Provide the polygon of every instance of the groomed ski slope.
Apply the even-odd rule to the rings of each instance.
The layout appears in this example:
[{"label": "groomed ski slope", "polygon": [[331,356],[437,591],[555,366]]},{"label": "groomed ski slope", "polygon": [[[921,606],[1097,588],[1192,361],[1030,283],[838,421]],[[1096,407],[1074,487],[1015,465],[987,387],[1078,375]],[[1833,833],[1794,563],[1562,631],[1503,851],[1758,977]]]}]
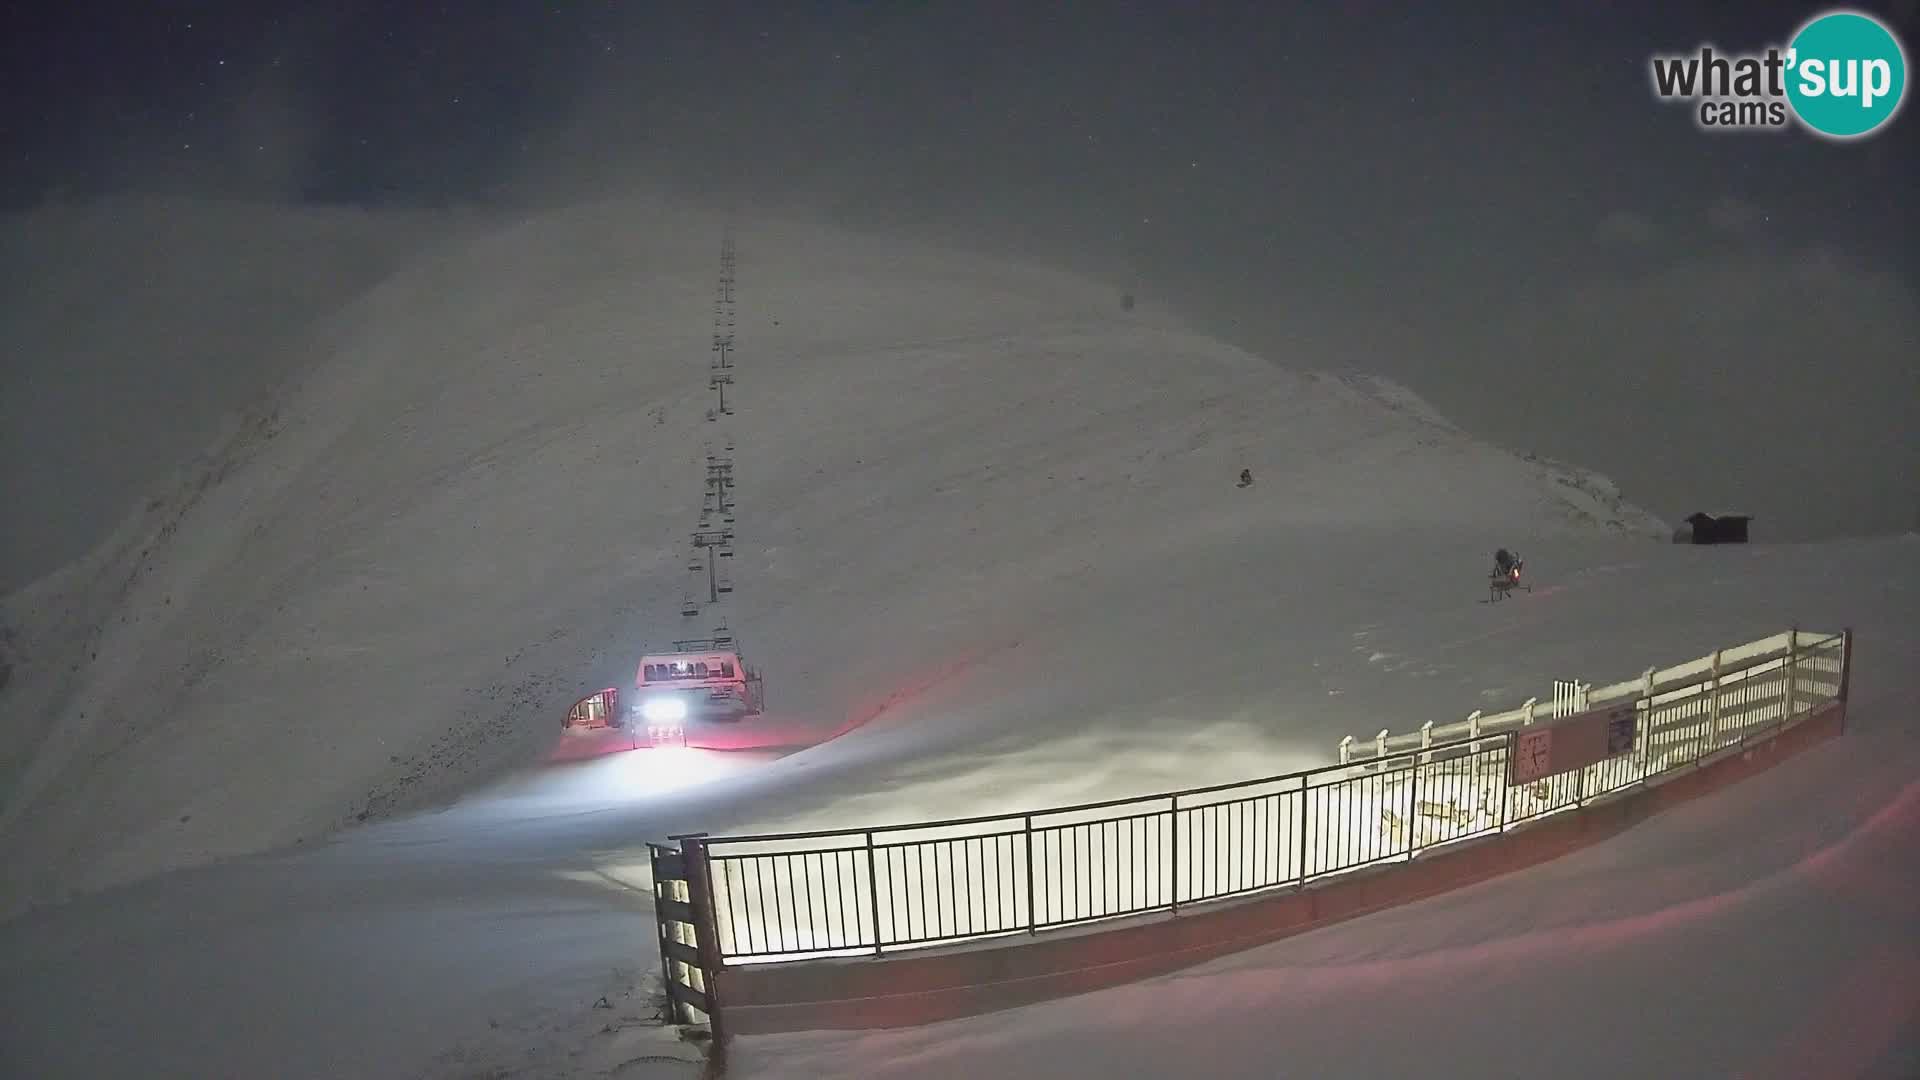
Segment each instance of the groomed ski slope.
[{"label": "groomed ski slope", "polygon": [[[1775,1063],[1787,1000],[1820,1002],[1816,1034],[1857,1015],[1832,1005],[1912,954],[1910,861],[1844,885],[1789,869],[1849,835],[1911,846],[1912,735],[1916,542],[1727,550],[1680,548],[1589,473],[1500,454],[1425,416],[1401,389],[1311,373],[1311,357],[1256,361],[1075,280],[775,222],[741,223],[736,431],[741,534],[736,618],[786,720],[841,739],[787,757],[695,755],[665,772],[643,751],[519,774],[437,813],[377,821],[548,754],[567,703],[623,674],[643,642],[671,635],[697,484],[718,222],[628,203],[542,216],[431,252],[336,314],[310,346],[323,358],[267,424],[87,563],[6,602],[18,660],[6,691],[8,904],[134,881],[0,923],[0,1070],[39,1076],[686,1076],[636,1005],[655,959],[641,842],[679,831],[869,824],[1005,810],[1259,775],[1326,761],[1339,737],[1512,704],[1562,676],[1607,680],[1798,624],[1860,631],[1855,732],[1774,776],[1553,865],[1155,983],[918,1032],[750,1039],[736,1053],[737,1075],[1267,1075],[1294,1059],[1301,1075],[1497,1075],[1521,1059],[1566,1075],[1671,1074],[1696,1061]],[[1538,591],[1498,606],[1478,604],[1488,552],[1502,543],[1525,553]],[[1747,1010],[1755,934],[1785,976]],[[1878,997],[1880,1031],[1911,1046],[1898,984]],[[1625,996],[1656,1020],[1590,1019]],[[1517,1004],[1533,1010],[1526,1040],[1492,1018]],[[1746,886],[1778,907],[1697,901]],[[1670,909],[1695,913],[1664,938],[1640,928]],[[322,842],[323,831],[364,811],[371,822]],[[273,854],[165,872],[267,847]]]},{"label": "groomed ski slope", "polygon": [[[626,678],[642,648],[690,633],[677,613],[699,501],[719,220],[623,202],[460,231],[323,318],[290,346],[311,359],[281,397],[239,423],[203,464],[86,560],[5,602],[16,669],[0,704],[9,776],[0,822],[6,909],[223,856],[317,840],[336,827],[436,802],[509,766],[539,760],[575,697]],[[1336,600],[1372,619],[1393,611],[1407,590],[1468,598],[1492,547],[1536,535],[1660,529],[1588,477],[1495,452],[1424,416],[1395,388],[1272,365],[1154,317],[1123,315],[1113,291],[1060,275],[772,222],[741,227],[735,452],[740,512],[734,627],[767,677],[775,721],[817,738],[939,686],[954,692],[935,739],[1006,754],[1043,739],[1165,739],[1168,728],[1241,746],[1257,731],[1273,761],[1317,761],[1328,736],[1386,705],[1356,674],[1325,684],[1271,630]],[[1412,695],[1458,701],[1482,689],[1439,681]],[[1407,573],[1412,552],[1445,559],[1445,574]],[[1138,782],[1178,782],[1191,763]]]}]

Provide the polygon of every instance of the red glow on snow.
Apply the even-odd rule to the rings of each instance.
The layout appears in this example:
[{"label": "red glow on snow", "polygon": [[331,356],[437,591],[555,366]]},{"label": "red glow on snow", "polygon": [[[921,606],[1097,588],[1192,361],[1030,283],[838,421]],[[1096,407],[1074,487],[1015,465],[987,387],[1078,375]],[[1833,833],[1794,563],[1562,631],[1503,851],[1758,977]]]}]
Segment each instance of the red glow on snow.
[{"label": "red glow on snow", "polygon": [[930,664],[917,670],[904,673],[892,686],[877,690],[856,701],[848,711],[847,717],[827,738],[834,738],[867,724],[887,712],[930,694],[936,688],[960,676],[989,656],[1007,647],[1007,645],[979,649],[954,659]]},{"label": "red glow on snow", "polygon": [[[829,729],[823,720],[772,711],[727,722],[691,722],[685,727],[687,748],[729,751],[796,750],[825,743],[865,725],[889,711],[912,702],[966,672],[1000,648],[987,648],[903,674],[891,685],[874,690],[854,702],[839,722]],[[608,728],[564,733],[544,759],[550,763],[582,760],[650,748],[643,730]]]},{"label": "red glow on snow", "polygon": [[[1765,1070],[1747,1074],[1754,1080],[1868,1076],[1884,1052],[1920,1021],[1920,935],[1910,933],[1881,940],[1851,959],[1846,980],[1826,987],[1814,1007],[1795,1024]],[[1913,873],[1908,855],[1920,841],[1920,782],[1914,782],[1845,841],[1811,855],[1798,869],[1835,893],[1837,901],[1849,911],[1867,906],[1911,927],[1920,922],[1920,910],[1913,910]]]},{"label": "red glow on snow", "polygon": [[561,733],[542,760],[551,763],[588,760],[635,749],[639,746],[632,733],[624,729],[608,728],[582,732]]}]

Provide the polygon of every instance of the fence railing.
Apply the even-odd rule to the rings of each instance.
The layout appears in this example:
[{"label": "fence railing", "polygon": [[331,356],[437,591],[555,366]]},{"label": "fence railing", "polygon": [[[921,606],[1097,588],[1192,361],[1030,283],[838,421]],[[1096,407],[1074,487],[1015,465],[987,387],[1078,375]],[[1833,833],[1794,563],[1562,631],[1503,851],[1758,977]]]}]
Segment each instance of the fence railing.
[{"label": "fence railing", "polygon": [[1805,648],[1840,636],[1795,630],[1777,634],[1663,669],[1649,668],[1636,678],[1598,687],[1575,681],[1556,681],[1551,705],[1541,706],[1537,698],[1530,698],[1514,709],[1489,715],[1476,711],[1461,720],[1447,723],[1430,722],[1417,731],[1394,734],[1385,729],[1363,742],[1349,735],[1339,743],[1339,760],[1344,763],[1377,759],[1442,742],[1510,731],[1575,710],[1592,708],[1627,699],[1672,693],[1685,694],[1712,680],[1716,671],[1724,677],[1754,665],[1781,665],[1796,645]]},{"label": "fence railing", "polygon": [[1518,787],[1507,785],[1510,734],[1538,718],[1531,707],[1473,721],[1473,731],[1448,739],[1433,725],[1410,738],[1384,735],[1369,747],[1384,751],[1369,758],[1265,779],[1047,810],[878,828],[705,839],[719,957],[737,963],[884,952],[1089,923],[1307,883],[1508,828],[1671,773],[1733,747],[1766,738],[1843,694],[1847,636],[1792,631],[1625,682],[1567,693],[1565,700],[1588,708],[1633,699],[1637,721],[1632,751]]}]

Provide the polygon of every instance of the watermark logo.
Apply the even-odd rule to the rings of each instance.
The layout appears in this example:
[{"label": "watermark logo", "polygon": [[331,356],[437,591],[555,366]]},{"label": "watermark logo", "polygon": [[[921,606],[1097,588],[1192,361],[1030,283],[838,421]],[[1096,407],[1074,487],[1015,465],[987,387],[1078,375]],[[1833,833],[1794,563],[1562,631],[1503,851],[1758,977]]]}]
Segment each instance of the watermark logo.
[{"label": "watermark logo", "polygon": [[1783,130],[1796,123],[1817,136],[1837,141],[1861,138],[1884,128],[1900,110],[1906,88],[1907,60],[1901,43],[1888,27],[1873,17],[1848,9],[1821,13],[1801,26],[1785,46],[1770,46],[1761,52],[1726,54],[1704,44],[1695,53],[1653,56],[1650,67],[1654,93],[1661,101],[1684,101],[1692,104],[1696,125],[1706,131]]}]

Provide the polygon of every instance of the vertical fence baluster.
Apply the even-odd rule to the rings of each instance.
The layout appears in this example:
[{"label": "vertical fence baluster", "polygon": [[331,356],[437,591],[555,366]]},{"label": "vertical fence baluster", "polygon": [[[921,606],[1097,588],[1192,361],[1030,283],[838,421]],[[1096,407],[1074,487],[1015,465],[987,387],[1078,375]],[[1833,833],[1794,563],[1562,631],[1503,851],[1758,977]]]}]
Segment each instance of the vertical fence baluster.
[{"label": "vertical fence baluster", "polygon": [[1498,763],[1499,767],[1496,773],[1496,780],[1500,787],[1500,804],[1498,826],[1504,832],[1508,824],[1509,800],[1508,796],[1510,791],[1509,770],[1511,766],[1511,756],[1514,736],[1510,733],[1503,737],[1500,744],[1503,752]]},{"label": "vertical fence baluster", "polygon": [[873,931],[874,952],[876,956],[882,954],[882,934],[880,920],[878,895],[878,870],[877,855],[872,832],[868,830],[865,834],[865,843],[870,911]]},{"label": "vertical fence baluster", "polygon": [[795,891],[804,897],[804,910],[808,917],[803,928],[796,916],[796,946],[804,936],[810,947],[817,945],[817,936],[814,924],[814,915],[812,891],[813,880],[805,852],[790,857],[788,865],[793,865],[794,860],[798,861],[801,889]]},{"label": "vertical fence baluster", "polygon": [[[1106,844],[1106,822],[1102,821],[1096,827],[1100,832],[1100,890],[1104,896],[1100,896],[1100,911],[1111,914],[1119,901],[1119,878],[1114,878],[1115,857],[1109,853]],[[1114,836],[1114,847],[1119,847],[1119,836]]]},{"label": "vertical fence baluster", "polygon": [[[934,851],[934,866],[937,925],[933,937],[947,936],[950,914],[953,926],[957,929],[958,921],[958,907],[951,884],[955,881],[952,841],[940,841]],[[947,872],[947,884],[943,887],[941,883],[941,863],[940,856],[944,854],[946,858]]]},{"label": "vertical fence baluster", "polygon": [[[1407,855],[1410,860],[1419,850],[1418,826],[1420,818],[1419,789],[1420,767],[1420,755],[1417,751],[1412,758],[1409,781],[1409,812],[1407,818]],[[1423,736],[1430,739],[1431,722],[1423,731]]]},{"label": "vertical fence baluster", "polygon": [[1034,868],[1035,854],[1031,815],[1023,817],[1023,833],[1026,856],[1026,895],[1027,925],[1030,934],[1037,930],[1037,923],[1035,915]]},{"label": "vertical fence baluster", "polygon": [[763,924],[770,923],[775,926],[762,925],[760,929],[761,935],[761,949],[774,952],[774,942],[773,933],[777,926],[777,917],[769,914],[770,909],[767,899],[767,876],[764,871],[769,858],[765,855],[756,855],[752,863],[754,874],[754,898],[759,901],[759,910]]},{"label": "vertical fence baluster", "polygon": [[1308,793],[1310,789],[1308,782],[1302,778],[1299,791],[1299,806],[1297,836],[1299,845],[1298,852],[1299,865],[1298,887],[1304,889],[1308,874]]},{"label": "vertical fence baluster", "polygon": [[910,849],[914,854],[915,879],[918,885],[917,897],[918,931],[912,936],[925,939],[928,935],[929,920],[928,915],[928,893],[926,885],[927,848],[923,843],[914,842]]},{"label": "vertical fence baluster", "polygon": [[1170,910],[1178,912],[1180,899],[1179,891],[1180,841],[1179,818],[1179,801],[1177,795],[1170,798],[1169,824],[1170,840],[1169,871]]},{"label": "vertical fence baluster", "polygon": [[1780,700],[1780,726],[1786,726],[1793,717],[1793,667],[1799,663],[1799,630],[1788,630],[1788,652],[1786,680],[1786,689]]}]

